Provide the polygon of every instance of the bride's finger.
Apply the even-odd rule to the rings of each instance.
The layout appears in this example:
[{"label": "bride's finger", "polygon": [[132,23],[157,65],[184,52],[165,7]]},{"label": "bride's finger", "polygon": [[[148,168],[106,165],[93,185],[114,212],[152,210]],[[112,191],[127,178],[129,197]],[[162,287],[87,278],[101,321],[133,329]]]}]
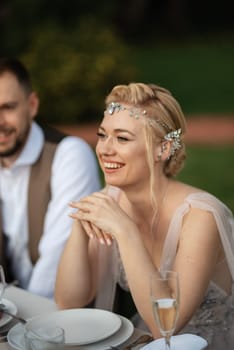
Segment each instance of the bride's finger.
[{"label": "bride's finger", "polygon": [[72,212],[68,214],[70,218],[77,219],[81,221],[85,221],[89,222],[90,221],[89,218],[91,214],[90,212],[81,210],[77,210],[76,212]]},{"label": "bride's finger", "polygon": [[102,232],[99,228],[92,224],[91,223],[92,227],[92,228],[95,234],[95,236],[99,241],[101,244],[106,244],[106,242],[104,236]]},{"label": "bride's finger", "polygon": [[111,245],[113,241],[113,236],[107,233],[103,232],[104,237],[107,244],[107,245]]},{"label": "bride's finger", "polygon": [[101,244],[111,245],[112,243],[112,237],[108,234],[104,232],[99,228],[93,224],[91,222],[91,226],[94,233],[95,231],[95,235],[97,239],[98,239]]},{"label": "bride's finger", "polygon": [[83,220],[80,220],[82,226],[84,230],[91,239],[95,237],[95,235],[92,228],[91,224],[87,221]]}]

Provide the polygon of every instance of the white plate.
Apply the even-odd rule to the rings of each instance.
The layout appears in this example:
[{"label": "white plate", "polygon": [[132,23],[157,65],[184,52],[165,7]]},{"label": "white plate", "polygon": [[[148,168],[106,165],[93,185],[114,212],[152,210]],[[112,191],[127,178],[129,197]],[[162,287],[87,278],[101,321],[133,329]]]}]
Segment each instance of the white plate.
[{"label": "white plate", "polygon": [[[123,343],[129,339],[133,333],[134,329],[133,324],[126,318],[122,316],[119,316],[121,320],[121,325],[120,329],[116,333],[109,337],[104,340],[100,341],[96,343],[79,346],[79,350],[103,350],[107,349],[111,346],[117,346]],[[9,344],[13,349],[18,350],[25,350],[24,335],[24,325],[20,324],[20,323],[11,328],[12,329],[8,332],[7,339]]]},{"label": "white plate", "polygon": [[119,316],[111,312],[105,310],[95,309],[82,308],[80,309],[61,310],[57,311],[48,313],[31,318],[28,320],[28,324],[37,327],[44,326],[47,324],[55,324],[63,328],[65,332],[65,343],[68,345],[82,345],[100,341],[110,336],[119,330],[121,326],[121,320]]},{"label": "white plate", "polygon": [[128,340],[132,335],[134,331],[134,327],[131,321],[124,317],[119,315],[122,321],[122,323],[121,327],[118,332],[114,334],[108,338],[101,341],[97,343],[91,344],[90,344],[86,346],[79,347],[79,350],[103,350],[111,348],[109,347],[111,346],[116,347],[122,344]]},{"label": "white plate", "polygon": [[[16,315],[17,311],[17,308],[15,304],[9,300],[4,298],[0,302],[6,306],[8,311],[14,315]],[[6,324],[11,321],[12,317],[8,315],[3,312],[0,321],[0,327],[4,326]]]}]

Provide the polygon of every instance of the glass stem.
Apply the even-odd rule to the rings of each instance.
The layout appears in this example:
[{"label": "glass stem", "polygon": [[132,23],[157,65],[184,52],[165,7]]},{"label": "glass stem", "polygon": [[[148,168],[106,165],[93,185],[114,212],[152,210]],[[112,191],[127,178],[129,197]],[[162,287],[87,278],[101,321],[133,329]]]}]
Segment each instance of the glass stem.
[{"label": "glass stem", "polygon": [[170,335],[169,337],[165,337],[165,350],[171,350],[170,339]]}]

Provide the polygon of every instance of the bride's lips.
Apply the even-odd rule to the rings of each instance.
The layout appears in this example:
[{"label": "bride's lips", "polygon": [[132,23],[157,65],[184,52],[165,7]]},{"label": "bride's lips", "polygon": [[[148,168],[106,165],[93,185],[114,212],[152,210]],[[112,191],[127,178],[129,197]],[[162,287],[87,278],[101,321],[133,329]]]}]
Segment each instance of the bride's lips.
[{"label": "bride's lips", "polygon": [[109,161],[102,161],[102,165],[105,172],[113,172],[118,170],[124,167],[125,164],[124,163]]}]

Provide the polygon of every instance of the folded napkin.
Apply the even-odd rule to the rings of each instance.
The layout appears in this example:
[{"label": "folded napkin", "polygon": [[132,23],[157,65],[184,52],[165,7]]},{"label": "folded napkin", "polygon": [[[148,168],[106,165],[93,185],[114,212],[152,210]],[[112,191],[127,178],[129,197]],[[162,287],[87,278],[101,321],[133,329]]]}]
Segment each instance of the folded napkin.
[{"label": "folded napkin", "polygon": [[[203,338],[199,336],[192,334],[183,334],[179,335],[173,336],[171,338],[171,346],[173,350],[200,350],[205,349],[208,345],[207,341]],[[141,348],[141,350],[165,350],[165,339],[161,338],[153,341]]]}]

